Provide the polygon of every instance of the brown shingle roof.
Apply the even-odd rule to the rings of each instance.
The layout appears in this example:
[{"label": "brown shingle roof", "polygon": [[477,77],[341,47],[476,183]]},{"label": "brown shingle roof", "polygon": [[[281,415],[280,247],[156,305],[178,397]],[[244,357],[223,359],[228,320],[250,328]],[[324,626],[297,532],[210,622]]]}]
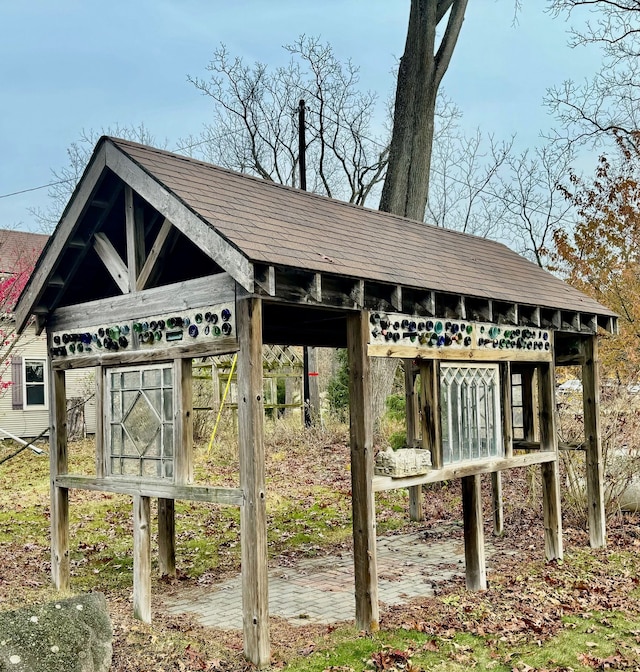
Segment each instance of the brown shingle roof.
[{"label": "brown shingle roof", "polygon": [[5,229],[0,229],[0,275],[12,274],[28,270],[35,264],[49,237],[48,235]]},{"label": "brown shingle roof", "polygon": [[119,139],[109,139],[123,152],[182,201],[190,209],[252,261],[403,285],[411,287],[566,310],[609,315],[613,313],[592,299],[497,242],[345,203],[233,172],[189,158]]}]

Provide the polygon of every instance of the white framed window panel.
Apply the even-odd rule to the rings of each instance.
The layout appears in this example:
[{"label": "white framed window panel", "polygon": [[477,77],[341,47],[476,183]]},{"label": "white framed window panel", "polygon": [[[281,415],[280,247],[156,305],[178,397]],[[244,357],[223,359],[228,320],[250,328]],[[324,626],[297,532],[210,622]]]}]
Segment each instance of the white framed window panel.
[{"label": "white framed window panel", "polygon": [[109,476],[137,477],[173,480],[174,468],[174,404],[173,367],[171,363],[158,365],[132,366],[107,369],[106,376],[105,414],[107,421],[105,442],[109,457]]},{"label": "white framed window panel", "polygon": [[46,359],[38,358],[24,358],[23,363],[23,389],[24,409],[46,409],[48,406],[48,394],[45,376],[46,366]]},{"label": "white framed window panel", "polygon": [[499,364],[448,364],[442,363],[441,368],[441,409],[443,464],[448,465],[463,461],[480,460],[504,456],[504,447],[502,435]]}]

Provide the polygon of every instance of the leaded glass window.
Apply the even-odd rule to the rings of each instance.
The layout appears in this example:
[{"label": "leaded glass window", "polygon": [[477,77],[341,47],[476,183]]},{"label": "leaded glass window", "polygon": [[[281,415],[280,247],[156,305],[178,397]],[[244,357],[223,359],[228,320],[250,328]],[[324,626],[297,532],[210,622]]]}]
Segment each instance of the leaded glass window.
[{"label": "leaded glass window", "polygon": [[499,370],[498,365],[457,365],[441,364],[441,410],[442,432],[443,464],[450,464],[462,461],[490,458],[504,455],[501,427]]},{"label": "leaded glass window", "polygon": [[166,365],[109,369],[107,384],[108,445],[110,456],[110,474],[114,476],[124,476],[154,478],[173,478],[173,376],[172,365]]}]

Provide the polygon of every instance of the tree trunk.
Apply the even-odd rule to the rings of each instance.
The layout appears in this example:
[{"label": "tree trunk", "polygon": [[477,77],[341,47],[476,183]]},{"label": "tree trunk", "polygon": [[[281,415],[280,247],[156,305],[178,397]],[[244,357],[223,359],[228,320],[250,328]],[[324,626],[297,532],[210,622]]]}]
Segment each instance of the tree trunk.
[{"label": "tree trunk", "polygon": [[[435,106],[438,88],[447,69],[463,22],[467,0],[412,0],[405,50],[399,68],[395,104],[392,140],[390,145],[388,166],[379,209],[388,212],[418,220],[423,220],[428,196],[430,166],[434,128]],[[449,18],[445,32],[436,52],[436,27],[449,11]]]}]

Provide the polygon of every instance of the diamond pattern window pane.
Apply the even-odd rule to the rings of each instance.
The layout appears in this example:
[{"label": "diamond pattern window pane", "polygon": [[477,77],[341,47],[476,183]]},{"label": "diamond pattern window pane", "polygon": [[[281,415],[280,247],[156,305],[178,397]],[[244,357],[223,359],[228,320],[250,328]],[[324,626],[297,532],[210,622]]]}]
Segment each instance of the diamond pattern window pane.
[{"label": "diamond pattern window pane", "polygon": [[152,479],[173,478],[173,376],[171,366],[164,365],[139,368],[126,367],[112,371],[108,379],[110,390],[108,396],[110,462],[112,475],[147,478]]},{"label": "diamond pattern window pane", "polygon": [[443,456],[444,464],[502,456],[504,452],[501,431],[500,415],[499,374],[497,365],[461,366],[443,364],[441,368],[441,409]]}]

